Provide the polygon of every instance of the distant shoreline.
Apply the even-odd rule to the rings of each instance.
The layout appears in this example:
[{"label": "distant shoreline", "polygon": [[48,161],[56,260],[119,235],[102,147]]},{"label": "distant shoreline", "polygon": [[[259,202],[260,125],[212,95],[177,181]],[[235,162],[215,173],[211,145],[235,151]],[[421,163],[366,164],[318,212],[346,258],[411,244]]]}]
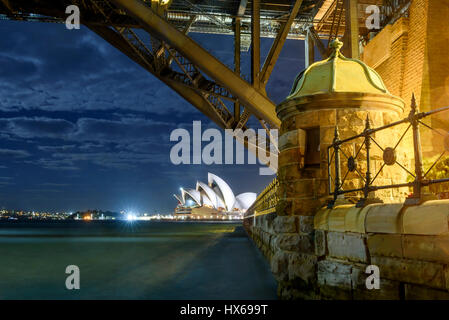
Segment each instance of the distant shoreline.
[{"label": "distant shoreline", "polygon": [[126,220],[91,220],[87,221],[83,220],[44,220],[46,219],[38,220],[29,220],[25,219],[13,220],[0,220],[0,225],[29,224],[55,223],[80,224],[86,225],[91,224],[115,224],[119,223],[128,224],[139,224],[162,223],[196,223],[194,224],[203,223],[209,223],[230,224],[228,223],[237,224],[242,224],[242,220],[180,220],[164,219],[147,221],[141,220],[130,221]]}]

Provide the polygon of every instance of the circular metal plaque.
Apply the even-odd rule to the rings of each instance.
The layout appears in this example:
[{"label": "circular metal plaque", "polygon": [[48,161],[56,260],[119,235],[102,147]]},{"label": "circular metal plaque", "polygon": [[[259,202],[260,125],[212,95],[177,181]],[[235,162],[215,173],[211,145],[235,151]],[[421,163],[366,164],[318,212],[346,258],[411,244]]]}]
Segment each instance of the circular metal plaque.
[{"label": "circular metal plaque", "polygon": [[383,155],[383,159],[386,165],[390,166],[395,164],[396,162],[396,151],[392,148],[388,147],[384,150]]},{"label": "circular metal plaque", "polygon": [[349,171],[352,172],[354,172],[356,169],[357,163],[356,165],[356,160],[352,156],[348,158],[347,166]]}]

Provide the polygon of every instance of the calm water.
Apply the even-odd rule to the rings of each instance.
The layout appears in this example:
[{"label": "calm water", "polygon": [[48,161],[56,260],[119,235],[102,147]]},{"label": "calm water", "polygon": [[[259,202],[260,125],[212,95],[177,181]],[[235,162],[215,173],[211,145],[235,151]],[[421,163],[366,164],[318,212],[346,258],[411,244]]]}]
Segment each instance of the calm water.
[{"label": "calm water", "polygon": [[[276,285],[266,262],[247,237],[241,225],[228,223],[113,222],[79,222],[24,223],[0,223],[0,299],[276,299]],[[77,265],[81,272],[81,290],[66,290],[65,285],[66,276],[65,269],[69,265]]]}]

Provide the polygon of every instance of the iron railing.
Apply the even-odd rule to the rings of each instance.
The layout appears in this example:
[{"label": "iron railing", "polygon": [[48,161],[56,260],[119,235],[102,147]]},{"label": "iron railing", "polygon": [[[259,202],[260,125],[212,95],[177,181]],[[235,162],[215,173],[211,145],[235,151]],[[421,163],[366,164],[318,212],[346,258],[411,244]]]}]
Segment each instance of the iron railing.
[{"label": "iron railing", "polygon": [[[413,188],[413,192],[406,200],[406,205],[413,205],[421,203],[423,199],[423,187],[429,186],[435,184],[449,182],[449,177],[440,179],[426,179],[429,173],[442,158],[449,149],[448,143],[446,143],[445,150],[441,154],[425,172],[423,169],[422,151],[420,135],[420,124],[436,132],[442,136],[443,134],[422,121],[422,119],[434,114],[449,110],[449,106],[427,112],[419,112],[416,103],[415,98],[413,95],[411,109],[408,117],[399,121],[377,128],[371,128],[368,116],[365,122],[365,128],[363,132],[350,138],[340,140],[338,126],[335,129],[335,133],[333,143],[327,148],[327,158],[329,193],[334,198],[329,204],[330,208],[334,205],[338,197],[347,194],[351,193],[355,194],[359,193],[363,194],[356,206],[364,206],[370,193],[378,190],[402,188],[406,187]],[[374,184],[385,166],[392,166],[397,165],[409,175],[412,177],[413,181],[410,181],[386,185],[376,185]],[[400,163],[396,156],[396,149],[403,140],[410,128],[412,129],[413,138],[414,168],[412,173],[405,165]],[[402,124],[409,124],[394,147],[383,148],[373,137],[375,133],[401,125]],[[383,163],[377,172],[373,172],[371,165],[372,160],[371,153],[373,144],[379,148],[383,154]],[[353,173],[362,181],[363,187],[347,190],[343,189],[349,173]],[[358,139],[364,139],[353,156],[349,156],[342,150],[343,145],[347,143],[353,143]],[[365,150],[366,172],[362,173],[358,164],[358,156],[361,152],[363,148]],[[342,178],[341,161],[341,154],[346,158],[346,173]],[[448,135],[444,135],[445,142],[449,141]]]},{"label": "iron railing", "polygon": [[279,200],[278,190],[279,186],[279,181],[277,177],[257,196],[257,198],[253,205],[249,208],[245,214],[245,218],[249,218],[255,216],[263,215],[271,213],[276,211],[276,206]]}]

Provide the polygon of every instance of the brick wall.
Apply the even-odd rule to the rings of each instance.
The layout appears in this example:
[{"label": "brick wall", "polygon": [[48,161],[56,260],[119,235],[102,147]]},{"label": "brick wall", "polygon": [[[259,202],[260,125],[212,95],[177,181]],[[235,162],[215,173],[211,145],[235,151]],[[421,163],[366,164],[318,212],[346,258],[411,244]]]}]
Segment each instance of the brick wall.
[{"label": "brick wall", "polygon": [[[401,97],[409,107],[412,93],[414,93],[420,105],[422,110],[428,109],[430,104],[428,88],[429,78],[429,64],[431,60],[433,69],[444,60],[435,55],[434,44],[440,43],[438,36],[447,27],[443,26],[437,31],[433,27],[436,23],[436,8],[441,7],[441,1],[435,0],[412,0],[409,10],[409,18],[401,18],[392,25],[385,28],[368,43],[361,58],[380,74],[391,93]],[[385,60],[385,54],[379,52],[378,46],[389,46],[389,57]],[[432,77],[436,77],[437,73],[432,73]],[[431,7],[432,14],[428,11]]]},{"label": "brick wall", "polygon": [[[377,71],[392,94],[402,98],[406,104],[404,115],[408,114],[412,95],[414,93],[421,111],[427,111],[440,108],[449,105],[449,60],[447,56],[449,49],[449,28],[446,20],[449,15],[449,2],[437,0],[412,0],[409,9],[409,17],[400,19],[393,24],[386,27],[373,38],[364,49],[362,59]],[[441,153],[443,142],[441,136],[424,129],[422,133],[423,139],[423,150],[426,156],[432,157]],[[428,122],[433,127],[449,132],[449,117],[447,112],[432,117]]]}]

